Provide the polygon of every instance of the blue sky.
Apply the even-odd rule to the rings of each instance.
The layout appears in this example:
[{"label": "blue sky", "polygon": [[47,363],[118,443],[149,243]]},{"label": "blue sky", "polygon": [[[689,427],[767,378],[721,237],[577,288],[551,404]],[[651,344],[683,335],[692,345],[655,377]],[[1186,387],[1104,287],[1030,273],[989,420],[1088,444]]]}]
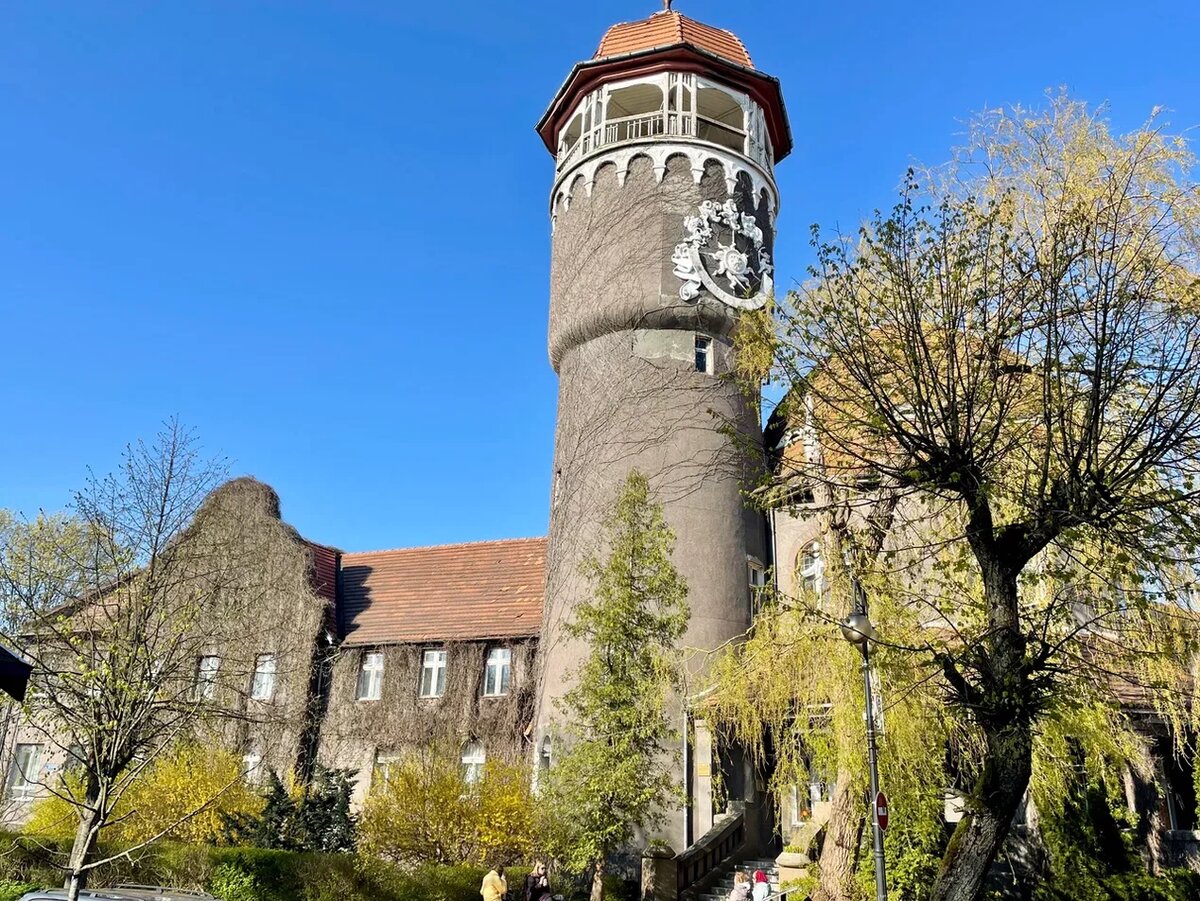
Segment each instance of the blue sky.
[{"label": "blue sky", "polygon": [[[122,447],[175,413],[199,432],[205,449],[277,487],[287,519],[313,539],[356,549],[543,534],[546,526],[557,387],[545,353],[549,235],[546,206],[553,165],[532,127],[574,61],[590,56],[607,25],[653,13],[655,0],[484,2],[119,2],[8,0],[0,8],[0,318],[5,367],[0,384],[0,506],[29,512],[63,507],[90,467],[104,472],[116,464]],[[875,207],[887,206],[908,163],[943,161],[972,111],[1004,102],[1039,103],[1046,88],[1062,85],[1092,103],[1107,101],[1115,128],[1132,129],[1159,103],[1179,130],[1200,124],[1200,5],[1192,2],[826,3],[677,0],[680,12],[739,33],[759,67],[782,79],[797,148],[776,170],[783,204],[775,259],[784,285],[800,277],[810,259],[808,225],[852,227]]]}]

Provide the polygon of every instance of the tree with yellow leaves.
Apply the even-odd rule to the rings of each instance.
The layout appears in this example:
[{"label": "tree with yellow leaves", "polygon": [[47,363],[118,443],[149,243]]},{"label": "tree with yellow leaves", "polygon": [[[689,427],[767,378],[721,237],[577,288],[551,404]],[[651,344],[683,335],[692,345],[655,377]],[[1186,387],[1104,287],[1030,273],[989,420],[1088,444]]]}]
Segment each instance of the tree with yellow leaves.
[{"label": "tree with yellow leaves", "polygon": [[[172,840],[200,844],[214,844],[222,838],[224,817],[233,815],[252,816],[261,812],[263,799],[243,778],[241,758],[227,751],[191,743],[180,746],[158,758],[123,794],[100,838],[118,844],[134,844],[159,835]],[[76,806],[66,799],[66,793],[60,789],[35,804],[26,830],[32,834],[60,838],[73,837],[77,826]],[[63,777],[65,782],[79,782],[79,774],[69,768]]]},{"label": "tree with yellow leaves", "polygon": [[528,767],[520,763],[489,759],[478,778],[468,777],[452,749],[433,747],[414,751],[377,772],[374,787],[365,805],[359,825],[360,848],[406,866],[419,863],[490,865],[497,859],[524,860],[531,853],[533,841],[533,810]]},{"label": "tree with yellow leaves", "polygon": [[[839,496],[879,484],[895,488],[901,509],[934,508],[941,531],[932,547],[952,549],[942,572],[957,575],[969,568],[979,592],[942,591],[930,581],[919,597],[927,621],[940,623],[906,651],[925,663],[979,749],[964,815],[948,844],[932,894],[933,901],[976,901],[1033,773],[1038,728],[1071,696],[1100,694],[1115,704],[1122,683],[1135,682],[1154,706],[1178,721],[1191,716],[1186,684],[1179,677],[1194,654],[1196,629],[1186,609],[1196,582],[1200,518],[1200,202],[1187,143],[1165,131],[1156,117],[1130,135],[1117,136],[1084,104],[1056,95],[1046,111],[995,110],[976,119],[967,145],[949,167],[910,175],[897,207],[862,228],[856,239],[819,243],[813,281],[776,308],[773,329],[746,329],[771,345],[746,348],[751,364],[770,357],[772,373],[803,399],[797,416],[816,453],[796,459],[780,480],[826,486]],[[853,560],[859,578],[887,570],[886,561]],[[1041,579],[1051,579],[1061,590],[1037,592]]]}]

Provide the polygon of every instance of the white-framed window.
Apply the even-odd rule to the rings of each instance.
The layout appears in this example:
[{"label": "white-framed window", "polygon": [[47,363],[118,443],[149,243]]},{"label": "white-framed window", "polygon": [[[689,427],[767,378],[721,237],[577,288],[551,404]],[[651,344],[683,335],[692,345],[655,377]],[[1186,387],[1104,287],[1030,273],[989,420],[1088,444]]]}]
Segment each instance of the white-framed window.
[{"label": "white-framed window", "polygon": [[15,748],[14,755],[7,781],[7,796],[14,800],[28,800],[34,796],[38,786],[37,781],[40,777],[44,747],[42,744],[18,744]]},{"label": "white-framed window", "polygon": [[419,696],[423,698],[434,698],[441,697],[445,690],[447,654],[446,649],[432,649],[424,651]]},{"label": "white-framed window", "polygon": [[251,744],[243,756],[242,763],[243,778],[248,784],[257,786],[262,784],[264,774],[262,753],[257,744]]},{"label": "white-framed window", "polygon": [[507,648],[493,648],[488,653],[485,672],[484,691],[484,696],[499,696],[508,694],[511,678],[511,650]]},{"label": "white-framed window", "polygon": [[820,594],[823,589],[823,566],[819,541],[813,541],[804,547],[798,558],[797,565],[797,574],[798,584],[801,591],[808,594]]},{"label": "white-framed window", "polygon": [[705,335],[697,334],[695,337],[695,367],[696,371],[704,373],[712,373],[712,339]]},{"label": "white-framed window", "polygon": [[372,791],[387,787],[392,777],[393,769],[402,762],[402,752],[394,751],[377,751],[373,770],[371,787]]},{"label": "white-framed window", "polygon": [[355,699],[366,701],[376,701],[381,699],[384,667],[384,656],[382,652],[370,651],[362,654],[356,687]]},{"label": "white-framed window", "polygon": [[547,734],[542,740],[539,753],[539,767],[543,770],[549,770],[552,763],[552,738]]},{"label": "white-framed window", "polygon": [[464,780],[467,784],[475,784],[482,778],[486,760],[486,752],[483,744],[477,741],[472,741],[465,745],[461,760],[463,768]]},{"label": "white-framed window", "polygon": [[748,574],[748,582],[750,590],[751,610],[756,613],[761,603],[762,593],[766,586],[766,572],[761,562],[754,558],[748,558],[747,564]]},{"label": "white-framed window", "polygon": [[275,687],[275,681],[277,666],[275,654],[261,654],[256,657],[255,666],[251,689],[251,699],[265,701],[273,698]]},{"label": "white-framed window", "polygon": [[809,801],[814,808],[818,804],[832,801],[836,785],[834,781],[826,779],[823,773],[814,770],[809,776]]},{"label": "white-framed window", "polygon": [[212,700],[215,694],[216,683],[222,659],[216,655],[205,655],[198,658],[193,687],[193,696],[195,700]]}]

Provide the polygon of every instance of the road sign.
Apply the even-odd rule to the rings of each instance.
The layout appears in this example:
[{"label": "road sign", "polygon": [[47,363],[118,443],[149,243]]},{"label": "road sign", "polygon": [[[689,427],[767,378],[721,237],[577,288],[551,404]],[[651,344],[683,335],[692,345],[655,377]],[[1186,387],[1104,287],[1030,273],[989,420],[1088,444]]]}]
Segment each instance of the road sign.
[{"label": "road sign", "polygon": [[884,831],[888,828],[889,814],[888,803],[886,795],[881,791],[875,795],[875,813],[877,822],[880,830]]}]

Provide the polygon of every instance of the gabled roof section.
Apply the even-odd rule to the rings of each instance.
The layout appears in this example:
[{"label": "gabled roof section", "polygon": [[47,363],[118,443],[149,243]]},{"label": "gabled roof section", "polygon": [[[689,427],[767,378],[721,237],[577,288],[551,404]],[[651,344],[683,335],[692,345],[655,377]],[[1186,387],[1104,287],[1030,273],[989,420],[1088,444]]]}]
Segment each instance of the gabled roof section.
[{"label": "gabled roof section", "polygon": [[327,601],[331,606],[336,604],[337,574],[340,551],[334,548],[311,541],[304,540],[312,556],[313,567],[311,575],[312,587],[316,594]]},{"label": "gabled roof section", "polygon": [[343,554],[341,574],[341,614],[342,636],[346,645],[375,645],[440,641],[480,640],[533,637],[540,633],[545,586],[546,538],[527,538],[451,545]]},{"label": "gabled roof section", "polygon": [[686,44],[708,52],[741,66],[753,69],[753,63],[742,41],[730,31],[713,27],[689,18],[670,9],[655,13],[647,19],[629,23],[618,23],[610,28],[601,41],[594,58],[598,59],[647,50]]}]

